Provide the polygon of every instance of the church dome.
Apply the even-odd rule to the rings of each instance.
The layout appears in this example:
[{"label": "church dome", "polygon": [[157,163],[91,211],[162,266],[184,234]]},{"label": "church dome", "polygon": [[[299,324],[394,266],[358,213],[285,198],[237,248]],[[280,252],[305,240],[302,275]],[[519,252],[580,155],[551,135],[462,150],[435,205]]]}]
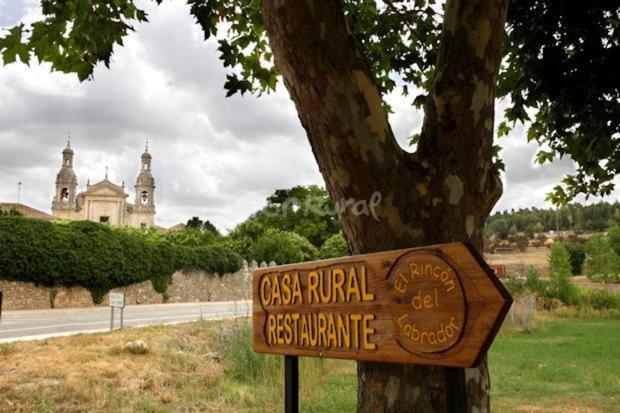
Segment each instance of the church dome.
[{"label": "church dome", "polygon": [[152,159],[152,157],[150,153],[149,154],[148,149],[146,149],[141,156],[141,159],[145,160],[146,159]]},{"label": "church dome", "polygon": [[57,175],[57,178],[65,181],[70,180],[72,181],[77,179],[76,175],[74,171],[71,167],[65,166],[63,166]]}]

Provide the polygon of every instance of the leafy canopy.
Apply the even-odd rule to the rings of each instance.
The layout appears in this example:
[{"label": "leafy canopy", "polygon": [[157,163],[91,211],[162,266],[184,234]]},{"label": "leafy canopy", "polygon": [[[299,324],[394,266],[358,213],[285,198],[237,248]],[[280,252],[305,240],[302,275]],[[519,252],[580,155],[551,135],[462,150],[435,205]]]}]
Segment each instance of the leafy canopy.
[{"label": "leafy canopy", "polygon": [[308,186],[296,186],[289,189],[277,189],[272,195],[267,198],[267,206],[255,213],[249,218],[266,227],[279,229],[285,231],[292,231],[308,239],[315,247],[319,247],[332,235],[337,233],[340,228],[337,217],[335,206],[326,190],[315,185]]},{"label": "leafy canopy", "polygon": [[[499,125],[498,136],[504,135],[519,121],[529,126],[528,139],[539,143],[538,163],[550,162],[557,157],[570,156],[577,164],[577,172],[566,177],[548,197],[556,203],[564,204],[581,192],[587,196],[609,194],[613,188],[613,179],[620,168],[619,120],[620,116],[618,74],[619,38],[618,33],[620,20],[616,0],[585,2],[557,0],[520,0],[511,2],[509,7],[505,56],[498,84],[498,97],[506,99],[505,122]],[[77,74],[82,81],[91,77],[98,61],[109,66],[114,46],[121,45],[125,36],[134,29],[133,24],[147,21],[146,13],[129,0],[41,0],[43,19],[30,25],[19,24],[0,35],[0,52],[6,65],[18,59],[27,64],[33,55],[41,62],[50,62],[53,70]],[[443,16],[440,4],[434,0],[398,1],[344,0],[350,27],[368,59],[381,92],[387,93],[399,88],[406,97],[412,94],[412,104],[421,107],[432,84]],[[260,0],[187,0],[192,14],[203,30],[205,39],[216,38],[221,61],[228,71],[224,87],[228,96],[237,93],[261,93],[275,90],[278,78],[260,10]]]}]

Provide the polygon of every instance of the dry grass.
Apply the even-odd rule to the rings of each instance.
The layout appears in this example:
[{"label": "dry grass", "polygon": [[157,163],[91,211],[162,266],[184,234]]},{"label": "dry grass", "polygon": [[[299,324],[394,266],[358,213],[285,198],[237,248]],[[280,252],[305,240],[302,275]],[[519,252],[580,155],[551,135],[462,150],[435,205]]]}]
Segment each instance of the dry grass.
[{"label": "dry grass", "polygon": [[614,292],[620,292],[620,283],[604,284],[606,283],[594,283],[590,281],[587,277],[582,275],[583,276],[576,276],[572,277],[572,282],[582,289],[593,289],[604,290]]},{"label": "dry grass", "polygon": [[512,275],[519,273],[524,274],[527,269],[532,265],[542,276],[546,276],[548,272],[548,248],[543,247],[539,248],[534,248],[530,247],[523,253],[520,252],[512,254],[485,254],[485,259],[489,264],[496,265],[505,265],[509,274]]},{"label": "dry grass", "polygon": [[[212,355],[208,345],[217,340],[217,324],[193,323],[171,327],[155,327],[140,329],[130,329],[109,334],[96,334],[4,345],[0,350],[0,411],[27,412],[142,411],[227,411],[226,401],[209,391],[222,375],[222,367]],[[146,349],[136,344],[136,340],[143,340],[146,345]]]},{"label": "dry grass", "polygon": [[[231,343],[246,336],[230,334],[243,325],[242,321],[200,322],[161,327],[153,327],[12,344],[0,344],[0,412],[281,412],[283,405],[282,358],[276,355],[247,362],[244,351],[230,351]],[[616,320],[560,318],[545,312],[530,329],[504,328],[489,351],[494,411],[511,412],[542,411],[564,411],[605,412],[618,411],[618,343],[620,331]],[[356,369],[355,362],[329,359],[300,358],[300,411],[314,413],[349,412],[356,410]],[[241,365],[259,367],[255,378],[235,377],[232,360]]]},{"label": "dry grass", "polygon": [[[265,356],[265,369],[255,378],[235,378],[233,366],[235,354],[222,347],[231,343],[231,333],[241,322],[247,329],[247,321],[202,322],[144,328],[9,344],[0,344],[0,412],[267,412],[280,411],[283,406],[283,362],[281,356]],[[351,410],[355,403],[354,379],[355,363],[343,361],[301,358],[300,363],[300,379],[304,384],[300,389],[300,401],[304,411],[321,412],[335,411],[328,403],[337,403],[337,410]],[[331,389],[332,396],[328,399],[321,398],[332,379],[343,380],[347,383],[340,394]],[[342,371],[350,373],[342,378]]]},{"label": "dry grass", "polygon": [[[549,249],[545,247],[535,248],[530,247],[524,252],[519,252],[512,254],[484,254],[485,260],[491,265],[505,265],[509,275],[524,275],[530,266],[534,267],[542,277],[547,277],[548,273],[548,259]],[[582,289],[600,289],[615,292],[620,292],[620,283],[612,284],[595,283],[591,282],[584,276],[576,276],[571,279],[576,285]]]}]

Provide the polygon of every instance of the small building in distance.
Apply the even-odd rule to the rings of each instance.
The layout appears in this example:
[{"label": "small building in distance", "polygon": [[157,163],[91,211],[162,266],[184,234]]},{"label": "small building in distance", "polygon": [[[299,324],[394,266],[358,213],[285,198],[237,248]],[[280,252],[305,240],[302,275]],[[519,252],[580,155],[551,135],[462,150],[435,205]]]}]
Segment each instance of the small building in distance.
[{"label": "small building in distance", "polygon": [[141,165],[135,186],[135,196],[133,205],[126,199],[130,196],[125,191],[125,184],[118,185],[108,180],[107,170],[104,180],[91,185],[88,181],[85,191],[78,193],[78,181],[73,166],[74,152],[69,143],[62,153],[62,166],[56,177],[55,194],[52,203],[52,215],[54,219],[65,220],[86,220],[119,226],[142,227],[154,227],[155,209],[154,191],[155,187],[154,179],[151,173],[151,163],[152,157],[147,147],[141,157]]}]

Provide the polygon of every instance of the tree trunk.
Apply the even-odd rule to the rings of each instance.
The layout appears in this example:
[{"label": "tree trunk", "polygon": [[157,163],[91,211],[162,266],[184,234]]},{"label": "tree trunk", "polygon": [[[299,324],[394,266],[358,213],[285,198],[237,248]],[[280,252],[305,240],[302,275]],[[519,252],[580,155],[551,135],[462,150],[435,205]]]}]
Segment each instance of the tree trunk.
[{"label": "tree trunk", "polygon": [[[417,152],[411,155],[399,147],[388,122],[371,70],[347,25],[341,0],[300,1],[284,0],[262,0],[262,9],[276,65],[293,100],[330,194],[336,203],[348,199],[368,201],[377,190],[383,197],[376,210],[377,219],[354,206],[339,211],[339,218],[352,252],[356,254],[454,241],[468,241],[481,250],[483,223],[501,194],[501,182],[492,160],[495,85],[500,61],[507,0],[448,0],[434,83],[426,104],[423,128]],[[446,411],[444,368],[386,363],[358,362],[358,412]],[[489,411],[489,379],[485,361],[479,368],[465,370],[470,411]]]}]

